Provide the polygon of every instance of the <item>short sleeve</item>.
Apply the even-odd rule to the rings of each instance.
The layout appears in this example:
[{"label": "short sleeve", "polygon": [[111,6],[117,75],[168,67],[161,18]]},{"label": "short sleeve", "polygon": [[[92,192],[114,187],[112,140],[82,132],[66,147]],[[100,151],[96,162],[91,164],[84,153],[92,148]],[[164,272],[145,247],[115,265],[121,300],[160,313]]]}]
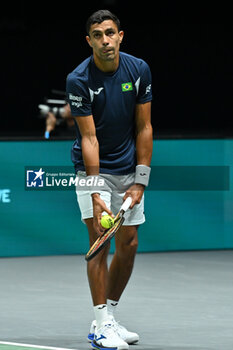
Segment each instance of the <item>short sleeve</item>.
[{"label": "short sleeve", "polygon": [[139,85],[137,99],[136,103],[142,104],[143,103],[150,102],[152,99],[152,80],[150,68],[146,62],[142,61],[141,67],[141,71]]},{"label": "short sleeve", "polygon": [[92,110],[90,97],[89,90],[87,86],[84,81],[83,81],[77,77],[75,77],[72,73],[68,75],[66,82],[66,88],[67,100],[70,105],[71,110],[71,114],[74,116],[87,116],[92,114]]}]

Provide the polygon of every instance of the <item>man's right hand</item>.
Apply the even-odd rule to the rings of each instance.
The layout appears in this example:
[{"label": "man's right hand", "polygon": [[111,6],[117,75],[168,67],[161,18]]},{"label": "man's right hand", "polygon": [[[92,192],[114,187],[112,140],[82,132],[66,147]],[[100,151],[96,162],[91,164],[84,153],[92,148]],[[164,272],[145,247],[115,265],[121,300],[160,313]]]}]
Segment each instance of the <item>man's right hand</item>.
[{"label": "man's right hand", "polygon": [[102,213],[105,212],[109,215],[113,217],[115,217],[110,209],[109,210],[105,203],[100,197],[99,193],[94,193],[93,195],[92,193],[93,211],[93,226],[98,235],[102,235],[103,234],[105,230],[102,226],[100,222],[101,221]]}]

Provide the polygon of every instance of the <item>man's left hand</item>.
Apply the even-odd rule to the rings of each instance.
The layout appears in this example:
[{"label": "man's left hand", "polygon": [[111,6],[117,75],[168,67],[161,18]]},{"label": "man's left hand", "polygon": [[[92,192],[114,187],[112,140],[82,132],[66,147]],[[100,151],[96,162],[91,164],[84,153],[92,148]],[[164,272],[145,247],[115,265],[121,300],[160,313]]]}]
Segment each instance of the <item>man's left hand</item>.
[{"label": "man's left hand", "polygon": [[129,186],[131,187],[127,190],[123,199],[123,201],[125,201],[127,197],[132,197],[132,203],[130,207],[131,210],[133,208],[135,204],[139,204],[142,198],[144,192],[145,186],[140,184],[135,184],[131,186]]}]

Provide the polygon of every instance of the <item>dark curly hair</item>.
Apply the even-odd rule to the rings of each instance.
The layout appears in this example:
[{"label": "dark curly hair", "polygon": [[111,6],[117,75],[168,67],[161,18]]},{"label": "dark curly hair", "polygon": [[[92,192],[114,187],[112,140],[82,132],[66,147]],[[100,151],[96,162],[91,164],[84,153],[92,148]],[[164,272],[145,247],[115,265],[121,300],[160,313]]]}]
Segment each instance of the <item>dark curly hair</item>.
[{"label": "dark curly hair", "polygon": [[112,20],[117,26],[119,32],[120,30],[120,22],[116,15],[115,15],[111,12],[108,10],[99,10],[95,12],[88,18],[88,19],[86,23],[86,30],[89,36],[90,27],[95,23],[101,23],[105,20]]}]

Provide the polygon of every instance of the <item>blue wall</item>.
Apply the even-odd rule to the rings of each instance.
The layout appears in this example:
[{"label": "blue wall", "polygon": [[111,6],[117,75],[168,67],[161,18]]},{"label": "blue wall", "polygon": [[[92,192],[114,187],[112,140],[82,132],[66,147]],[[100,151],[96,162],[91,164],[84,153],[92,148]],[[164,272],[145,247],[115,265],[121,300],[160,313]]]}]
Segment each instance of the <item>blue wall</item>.
[{"label": "blue wall", "polygon": [[[152,184],[146,192],[145,210],[147,220],[145,224],[140,227],[139,234],[140,243],[139,248],[140,252],[198,249],[214,249],[233,248],[233,193],[232,189],[233,145],[233,140],[158,140],[154,142],[152,178]],[[88,249],[88,239],[85,225],[81,223],[79,210],[74,191],[25,191],[25,167],[62,166],[72,166],[70,158],[71,141],[31,141],[7,142],[1,141],[0,147],[0,256],[22,256],[85,253]],[[229,180],[229,190],[188,190],[161,190],[155,189],[156,168],[162,166],[229,166],[230,173]]]}]

